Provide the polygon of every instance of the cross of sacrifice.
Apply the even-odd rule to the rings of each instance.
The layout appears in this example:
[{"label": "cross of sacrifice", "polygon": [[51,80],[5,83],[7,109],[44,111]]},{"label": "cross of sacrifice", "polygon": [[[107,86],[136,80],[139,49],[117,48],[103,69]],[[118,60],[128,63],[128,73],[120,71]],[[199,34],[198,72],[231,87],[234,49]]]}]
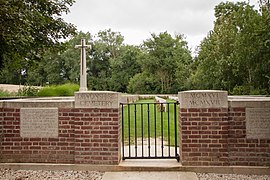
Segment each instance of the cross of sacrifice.
[{"label": "cross of sacrifice", "polygon": [[81,53],[80,68],[80,87],[79,91],[85,91],[89,90],[87,88],[87,81],[86,64],[86,48],[91,48],[91,46],[90,45],[86,45],[85,39],[81,39],[81,45],[76,45],[75,48],[79,48],[81,49]]}]

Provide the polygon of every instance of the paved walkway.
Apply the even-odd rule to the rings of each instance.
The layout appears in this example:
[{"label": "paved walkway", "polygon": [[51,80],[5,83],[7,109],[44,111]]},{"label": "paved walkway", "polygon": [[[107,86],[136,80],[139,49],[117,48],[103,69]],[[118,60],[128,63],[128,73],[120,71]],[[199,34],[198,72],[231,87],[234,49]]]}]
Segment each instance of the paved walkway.
[{"label": "paved walkway", "polygon": [[198,180],[198,179],[195,173],[191,172],[171,172],[166,171],[162,172],[106,172],[103,177],[102,180],[168,180]]}]

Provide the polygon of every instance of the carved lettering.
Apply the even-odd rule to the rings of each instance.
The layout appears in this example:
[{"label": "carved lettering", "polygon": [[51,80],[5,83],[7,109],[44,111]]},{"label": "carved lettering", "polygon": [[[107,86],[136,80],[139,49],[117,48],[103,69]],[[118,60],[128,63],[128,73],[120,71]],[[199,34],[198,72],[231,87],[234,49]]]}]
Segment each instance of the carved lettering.
[{"label": "carved lettering", "polygon": [[112,98],[112,95],[110,94],[94,94],[86,93],[82,93],[78,95],[78,99],[81,100],[89,100],[100,101],[104,101],[108,100]]},{"label": "carved lettering", "polygon": [[190,105],[195,106],[193,105],[198,106],[205,106],[203,105],[210,106],[216,106],[221,104],[219,97],[220,96],[216,93],[192,93],[190,94],[191,100],[189,101],[190,103]]},{"label": "carved lettering", "polygon": [[54,138],[58,137],[58,108],[21,108],[20,113],[20,133],[21,137],[28,137],[35,138],[33,137],[46,138]]},{"label": "carved lettering", "polygon": [[118,95],[118,93],[106,92],[77,92],[79,93],[75,93],[75,107],[84,108],[115,108],[119,106]]},{"label": "carved lettering", "polygon": [[270,108],[247,108],[246,111],[246,128],[247,138],[250,139],[270,139]]},{"label": "carved lettering", "polygon": [[227,108],[228,107],[227,92],[225,91],[188,91],[184,92],[181,92],[180,95],[180,102],[182,107],[185,108],[219,108],[223,107]]}]

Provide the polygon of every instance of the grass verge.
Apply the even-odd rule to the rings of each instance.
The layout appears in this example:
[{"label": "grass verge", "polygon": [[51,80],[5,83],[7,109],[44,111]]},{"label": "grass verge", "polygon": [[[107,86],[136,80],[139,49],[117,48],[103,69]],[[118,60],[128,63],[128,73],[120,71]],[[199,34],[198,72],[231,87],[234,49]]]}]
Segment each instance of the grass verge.
[{"label": "grass verge", "polygon": [[[179,137],[178,130],[178,105],[170,104],[167,105],[167,112],[162,112],[158,111],[157,105],[154,100],[140,100],[135,103],[123,107],[123,112],[124,134],[124,138],[125,142],[129,142],[134,143],[136,138],[138,139],[142,137],[147,139],[148,137],[152,138],[156,137],[161,139],[164,138],[168,145],[175,145],[175,137],[176,135],[177,144],[179,144],[178,135]],[[150,102],[152,104],[146,104]]]},{"label": "grass verge", "polygon": [[43,88],[39,91],[37,95],[41,97],[50,97],[55,96],[53,97],[62,96],[73,96],[75,92],[79,90],[79,85],[75,84],[63,84],[65,85],[48,86]]}]

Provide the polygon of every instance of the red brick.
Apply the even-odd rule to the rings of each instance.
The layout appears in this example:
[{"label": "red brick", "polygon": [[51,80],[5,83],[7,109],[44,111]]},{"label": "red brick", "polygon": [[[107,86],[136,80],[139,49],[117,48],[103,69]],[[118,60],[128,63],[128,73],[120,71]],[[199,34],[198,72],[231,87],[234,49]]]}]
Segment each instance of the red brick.
[{"label": "red brick", "polygon": [[111,109],[100,109],[100,112],[113,112],[113,110]]},{"label": "red brick", "polygon": [[231,109],[233,110],[231,111],[238,112],[245,112],[245,108],[241,107],[236,107]]},{"label": "red brick", "polygon": [[205,116],[211,117],[211,113],[207,113],[201,112],[203,113],[199,113],[200,118],[202,116],[203,117],[207,117]]},{"label": "red brick", "polygon": [[219,108],[210,108],[209,107],[208,112],[220,112],[223,111]]},{"label": "red brick", "polygon": [[180,116],[183,117],[191,117],[191,113],[181,113]]},{"label": "red brick", "polygon": [[191,113],[191,116],[194,117],[198,117],[199,115],[199,113]]},{"label": "red brick", "polygon": [[202,156],[202,153],[197,153],[199,152],[195,153],[189,153],[189,156]]},{"label": "red brick", "polygon": [[188,112],[200,112],[201,110],[197,108],[192,108],[188,109]]},{"label": "red brick", "polygon": [[3,112],[16,112],[16,109],[10,108],[5,108],[4,107]]},{"label": "red brick", "polygon": [[183,108],[180,108],[180,112],[187,112],[187,109]]},{"label": "red brick", "polygon": [[201,138],[201,135],[188,135],[189,138]]}]

